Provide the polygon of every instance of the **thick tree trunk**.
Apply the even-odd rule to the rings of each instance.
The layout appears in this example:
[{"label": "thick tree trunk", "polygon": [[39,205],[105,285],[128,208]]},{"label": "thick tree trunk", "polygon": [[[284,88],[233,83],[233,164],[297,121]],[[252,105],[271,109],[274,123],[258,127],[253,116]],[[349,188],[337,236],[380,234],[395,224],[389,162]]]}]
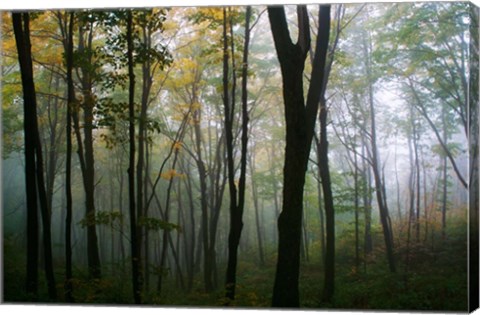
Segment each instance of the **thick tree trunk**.
[{"label": "thick tree trunk", "polygon": [[35,155],[36,137],[35,133],[36,113],[36,97],[34,84],[30,41],[29,38],[29,17],[28,13],[12,13],[12,20],[21,72],[22,88],[23,86],[24,128],[25,175],[27,208],[27,250],[26,291],[32,300],[36,300],[38,292],[38,238],[39,234],[36,177]]},{"label": "thick tree trunk", "polygon": [[272,302],[273,307],[299,307],[299,293],[298,284],[300,260],[300,247],[303,205],[303,192],[308,161],[320,96],[324,78],[325,63],[329,32],[330,18],[330,6],[321,6],[319,29],[317,40],[317,46],[306,104],[304,99],[303,76],[305,61],[310,45],[310,36],[307,9],[303,6],[298,6],[297,11],[299,30],[297,44],[293,44],[290,37],[284,7],[268,7],[268,13],[278,58],[281,66],[286,125],[286,144],[284,170],[283,200],[282,211],[278,220],[279,239],[277,267]]},{"label": "thick tree trunk", "polygon": [[[31,198],[39,198],[41,212],[45,275],[47,279],[48,293],[50,299],[55,300],[57,295],[53,270],[51,239],[50,214],[45,186],[43,158],[39,131],[37,119],[37,109],[36,96],[33,75],[29,23],[29,13],[12,14],[13,24],[21,72],[22,83],[24,98],[24,121],[25,143],[25,170],[27,193],[27,229],[32,228],[32,232],[38,237],[38,229],[37,204],[32,202]],[[38,275],[37,267],[31,264],[38,264],[38,248],[34,250],[32,258],[27,253],[27,292],[36,296],[37,291]],[[29,229],[27,232],[27,249],[30,250],[39,241],[31,239],[35,236],[29,234]],[[32,259],[36,259],[34,263]]]}]

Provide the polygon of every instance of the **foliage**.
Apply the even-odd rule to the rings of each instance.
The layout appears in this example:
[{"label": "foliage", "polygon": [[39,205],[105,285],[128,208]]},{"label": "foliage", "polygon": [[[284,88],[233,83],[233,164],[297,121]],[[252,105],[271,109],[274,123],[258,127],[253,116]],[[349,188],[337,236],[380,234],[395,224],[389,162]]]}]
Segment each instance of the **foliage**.
[{"label": "foliage", "polygon": [[95,213],[95,216],[89,215],[81,220],[79,223],[82,227],[85,227],[97,225],[112,225],[116,222],[118,222],[122,223],[123,221],[123,215],[118,211],[109,211],[111,212],[103,211],[98,211],[98,209]]},{"label": "foliage", "polygon": [[144,226],[145,227],[149,230],[154,231],[164,230],[169,231],[177,230],[177,231],[181,232],[181,228],[179,225],[162,220],[157,218],[151,217],[141,217],[138,223],[140,226]]}]

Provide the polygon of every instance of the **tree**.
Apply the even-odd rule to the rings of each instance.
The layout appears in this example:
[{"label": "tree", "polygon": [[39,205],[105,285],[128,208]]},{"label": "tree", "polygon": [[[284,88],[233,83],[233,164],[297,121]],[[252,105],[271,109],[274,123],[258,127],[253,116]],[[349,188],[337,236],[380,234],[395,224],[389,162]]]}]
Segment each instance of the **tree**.
[{"label": "tree", "polygon": [[74,17],[74,13],[73,10],[70,14],[70,18],[68,30],[68,36],[65,43],[67,74],[67,105],[66,144],[66,177],[65,181],[66,205],[66,216],[65,239],[66,270],[65,281],[65,291],[66,301],[70,303],[73,302],[72,263],[72,242],[71,238],[72,230],[72,214],[73,208],[72,199],[71,176],[71,172],[72,168],[71,164],[72,152],[72,108],[76,102],[74,93],[73,70],[73,39]]},{"label": "tree", "polygon": [[[226,298],[233,300],[235,296],[237,256],[243,223],[242,220],[245,201],[246,167],[247,161],[248,129],[248,124],[249,118],[247,104],[248,91],[247,88],[248,56],[250,36],[250,27],[251,7],[247,5],[245,19],[245,35],[242,68],[242,136],[241,140],[240,173],[238,192],[238,197],[235,181],[234,156],[233,147],[233,132],[235,96],[235,91],[232,87],[231,102],[228,96],[228,61],[227,38],[227,17],[225,8],[224,10],[224,31],[223,35],[224,43],[224,80],[223,78],[224,91],[225,123],[228,173],[228,180],[230,196],[230,227],[228,251],[228,258],[226,276]],[[230,29],[232,33],[231,40],[232,41],[231,48],[232,62],[234,62],[233,26],[230,19]],[[233,64],[233,76],[235,79],[235,64]]]},{"label": "tree", "polygon": [[36,116],[36,99],[33,75],[31,51],[31,47],[29,41],[29,17],[28,13],[13,13],[12,18],[22,78],[24,105],[24,126],[25,148],[25,173],[27,204],[27,264],[26,287],[26,293],[31,294],[33,299],[37,298],[38,282],[38,214],[37,193],[35,171],[35,136]]},{"label": "tree", "polygon": [[37,268],[38,260],[38,239],[37,195],[39,199],[41,211],[45,268],[49,297],[53,300],[57,297],[53,268],[53,263],[51,241],[50,212],[45,187],[43,158],[37,119],[37,105],[34,81],[30,37],[30,30],[29,26],[30,18],[28,13],[13,13],[12,18],[21,73],[24,99],[24,122],[25,144],[25,171],[27,195],[27,231],[28,235],[27,270],[27,292],[31,294],[36,298],[38,282],[38,272]]},{"label": "tree", "polygon": [[369,51],[370,53],[372,50],[372,45],[371,40],[365,32],[363,32],[362,43],[364,62],[365,75],[367,80],[367,105],[370,123],[369,135],[370,145],[370,150],[368,150],[369,157],[371,164],[375,185],[375,191],[380,215],[389,267],[391,272],[395,272],[396,270],[391,219],[390,219],[388,206],[385,193],[385,184],[381,174],[381,165],[377,143],[377,134],[376,119],[374,101],[374,88],[372,70],[372,62]]},{"label": "tree", "polygon": [[135,178],[134,174],[135,170],[135,124],[134,120],[135,114],[135,106],[134,102],[135,90],[135,81],[133,53],[133,43],[132,34],[133,30],[132,19],[132,11],[128,10],[127,13],[127,53],[128,65],[129,87],[129,139],[129,157],[128,180],[130,224],[131,248],[132,280],[133,295],[136,304],[141,304],[140,272],[140,263],[138,237],[137,233],[138,229],[136,220],[135,199]]},{"label": "tree", "polygon": [[469,104],[470,121],[469,122],[470,167],[469,190],[470,188],[469,213],[469,244],[470,258],[469,271],[470,275],[469,284],[469,312],[479,307],[479,301],[479,238],[479,173],[478,169],[479,165],[479,145],[478,141],[479,133],[479,109],[480,105],[479,98],[479,90],[480,86],[479,75],[479,56],[480,52],[479,47],[479,19],[480,13],[479,8],[469,3],[470,9],[469,15],[471,20],[470,65],[471,68]]},{"label": "tree", "polygon": [[[443,138],[438,126],[442,126],[438,103],[446,108],[452,121],[456,122],[455,129],[461,128],[463,133],[467,137],[467,106],[467,66],[468,46],[466,38],[468,30],[466,3],[446,3],[442,4],[426,3],[412,8],[401,4],[391,7],[385,14],[385,18],[391,22],[388,32],[384,32],[380,38],[385,43],[374,52],[374,58],[382,65],[389,68],[388,72],[390,77],[395,77],[410,88],[416,99],[415,106],[417,110],[427,122],[447,157],[460,183],[466,189],[468,185],[464,175],[460,169],[455,158],[455,151],[452,147],[453,142],[447,143]],[[428,21],[424,27],[419,27],[420,21]]]},{"label": "tree", "polygon": [[95,218],[96,214],[95,207],[95,173],[94,140],[93,134],[94,126],[94,110],[96,98],[93,92],[94,83],[100,76],[98,72],[100,66],[99,61],[95,59],[96,53],[93,44],[94,31],[97,17],[94,12],[83,12],[79,17],[78,49],[74,53],[76,57],[76,66],[80,69],[79,76],[82,94],[82,100],[79,106],[83,111],[83,142],[82,139],[79,118],[79,109],[76,107],[72,114],[78,149],[77,151],[80,162],[85,193],[85,214],[87,233],[87,256],[89,272],[89,276],[97,279],[101,277],[101,265],[99,252]]},{"label": "tree", "polygon": [[303,75],[305,62],[310,46],[310,35],[307,10],[305,6],[297,6],[298,32],[298,39],[295,45],[290,36],[285,12],[283,7],[268,7],[269,18],[282,75],[286,128],[286,145],[284,169],[283,204],[278,221],[279,239],[277,267],[272,302],[273,307],[299,307],[298,281],[299,273],[300,244],[303,207],[303,190],[310,149],[313,136],[316,116],[320,99],[320,88],[323,84],[330,25],[330,6],[321,6],[319,17],[319,28],[310,84],[306,104],[303,93]]}]

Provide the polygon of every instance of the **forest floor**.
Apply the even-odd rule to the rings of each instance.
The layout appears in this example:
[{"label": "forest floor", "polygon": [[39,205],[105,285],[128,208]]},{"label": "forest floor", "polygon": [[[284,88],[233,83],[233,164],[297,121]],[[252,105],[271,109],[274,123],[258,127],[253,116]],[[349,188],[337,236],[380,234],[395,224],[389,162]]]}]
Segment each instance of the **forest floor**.
[{"label": "forest floor", "polygon": [[[337,250],[337,261],[334,300],[329,304],[323,303],[321,297],[323,286],[323,267],[312,257],[309,262],[302,261],[300,277],[300,299],[302,308],[351,310],[355,309],[372,310],[420,310],[465,311],[467,306],[467,247],[465,233],[459,228],[443,241],[443,245],[432,249],[430,245],[423,242],[412,242],[409,249],[411,253],[406,271],[405,246],[397,248],[397,273],[391,273],[388,269],[381,246],[369,256],[367,261],[362,261],[357,272],[351,251],[341,247],[350,242],[348,239],[342,239]],[[229,305],[244,308],[266,308],[270,307],[275,269],[275,256],[270,255],[262,268],[255,263],[240,260],[238,268],[236,300]],[[88,281],[84,270],[74,269],[76,276],[74,283],[76,302],[81,304],[120,305],[133,303],[127,265],[126,273],[105,274],[101,280]],[[224,307],[226,302],[219,277],[219,289],[209,294],[204,292],[200,274],[198,274],[190,293],[184,293],[177,288],[174,277],[167,278],[161,296],[155,293],[156,279],[152,279],[150,286],[152,293],[144,295],[144,303],[152,305],[198,307]],[[22,258],[22,253],[15,249],[7,236],[4,240],[4,301],[18,303],[32,301],[23,291],[25,263]],[[58,263],[56,278],[60,304],[63,300],[63,271]],[[41,270],[39,303],[50,303],[46,297],[46,284]],[[113,270],[122,270],[117,266],[104,266]],[[223,269],[219,267],[219,276]]]}]

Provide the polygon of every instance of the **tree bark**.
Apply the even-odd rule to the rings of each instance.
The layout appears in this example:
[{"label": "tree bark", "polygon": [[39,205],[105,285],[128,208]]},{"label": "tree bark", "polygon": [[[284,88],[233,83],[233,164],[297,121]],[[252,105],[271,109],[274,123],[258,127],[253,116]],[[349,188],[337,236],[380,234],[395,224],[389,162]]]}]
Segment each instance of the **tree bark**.
[{"label": "tree bark", "polygon": [[[72,113],[74,121],[74,125],[78,146],[78,153],[81,165],[85,194],[85,217],[87,224],[87,257],[89,273],[90,278],[97,279],[101,277],[101,267],[95,219],[96,214],[95,207],[95,199],[94,195],[95,191],[95,181],[93,138],[93,111],[95,103],[94,95],[92,93],[92,82],[90,65],[82,64],[80,67],[82,75],[81,78],[81,83],[83,94],[83,102],[82,106],[84,113],[84,125],[83,123],[84,137],[83,146],[80,145],[81,139],[78,112]],[[79,43],[78,52],[82,54],[88,54],[92,49],[93,31],[92,29],[93,25],[89,25],[89,29],[88,34],[85,34],[85,26],[80,24],[79,31]]]},{"label": "tree bark", "polygon": [[[22,83],[24,98],[24,121],[25,143],[25,170],[27,193],[27,228],[31,227],[33,232],[38,236],[38,214],[33,214],[33,211],[38,212],[36,201],[33,205],[31,198],[37,197],[37,192],[39,198],[42,222],[42,229],[45,273],[47,280],[48,293],[51,300],[55,300],[57,295],[53,270],[53,265],[51,239],[50,214],[45,186],[44,171],[42,148],[37,119],[37,106],[33,72],[30,37],[29,20],[29,13],[14,13],[12,16],[13,24],[21,72]],[[38,279],[38,270],[34,270],[33,259],[27,253],[27,292],[36,296],[36,290]],[[35,244],[39,241],[32,241],[33,235],[27,235],[27,249]],[[36,255],[35,265],[38,263],[38,249],[35,249],[33,255]],[[29,216],[30,210],[30,206],[32,206],[32,212]],[[36,191],[32,193],[36,186]]]},{"label": "tree bark", "polygon": [[335,268],[335,216],[333,200],[333,194],[331,188],[331,184],[328,160],[327,120],[327,110],[325,100],[322,99],[320,113],[320,125],[321,130],[320,135],[319,158],[319,163],[325,208],[326,230],[326,248],[325,271],[325,275],[323,296],[323,300],[329,304],[332,300],[334,292]]},{"label": "tree bark", "polygon": [[[233,300],[235,296],[238,248],[243,227],[243,217],[245,198],[246,172],[248,135],[248,126],[249,118],[247,106],[248,94],[247,86],[248,72],[248,56],[250,36],[250,27],[251,7],[247,5],[245,19],[245,34],[242,69],[242,129],[240,165],[240,172],[238,196],[238,202],[234,176],[235,178],[233,146],[233,113],[234,109],[233,100],[231,109],[228,103],[228,93],[224,90],[225,119],[226,137],[228,173],[228,179],[230,194],[230,229],[228,241],[228,255],[226,277],[226,298]],[[228,63],[224,63],[224,88],[228,87],[228,80],[225,80],[228,73]],[[226,46],[226,15],[224,10],[224,44]],[[228,55],[225,46],[224,47],[224,59],[228,62]],[[232,37],[232,59],[234,58],[233,43]],[[232,91],[232,98],[235,99],[235,91]],[[232,33],[234,25],[230,25]],[[233,69],[233,77],[235,77],[235,69]]]},{"label": "tree bark", "polygon": [[71,111],[73,106],[75,106],[75,100],[73,78],[72,74],[73,68],[73,37],[74,13],[73,10],[70,14],[70,19],[67,39],[65,48],[66,52],[67,78],[67,97],[68,101],[67,106],[66,143],[66,181],[65,185],[66,201],[65,241],[66,268],[65,285],[65,297],[67,302],[70,303],[74,302],[73,293],[73,285],[72,280],[73,276],[72,267],[72,241],[71,237],[72,231],[72,224],[73,208],[71,182],[72,138],[72,122]]},{"label": "tree bark", "polygon": [[308,14],[305,6],[297,6],[298,28],[298,40],[295,45],[292,41],[289,33],[284,7],[268,7],[269,18],[282,75],[284,105],[285,109],[286,131],[286,146],[284,168],[283,202],[282,211],[278,220],[279,239],[277,267],[272,302],[273,307],[299,307],[299,291],[298,287],[301,231],[303,207],[303,192],[308,161],[318,107],[324,76],[326,54],[328,43],[330,16],[330,6],[322,6],[317,41],[317,46],[306,105],[304,99],[303,76],[305,61],[310,45]]},{"label": "tree bark", "polygon": [[132,12],[130,9],[127,13],[127,51],[128,65],[129,87],[129,161],[128,176],[129,198],[130,227],[131,249],[132,281],[133,296],[136,304],[141,304],[141,290],[140,275],[139,246],[138,242],[136,214],[135,195],[135,127],[134,118],[135,112],[134,103],[135,81],[133,51],[133,31]]},{"label": "tree bark", "polygon": [[35,153],[36,139],[35,131],[36,117],[36,98],[33,74],[31,51],[31,47],[29,39],[29,17],[28,13],[12,13],[12,19],[21,73],[21,77],[23,90],[24,124],[25,175],[27,206],[27,249],[26,292],[30,295],[32,300],[36,300],[38,292],[38,238],[39,234],[37,194],[36,179]]}]

